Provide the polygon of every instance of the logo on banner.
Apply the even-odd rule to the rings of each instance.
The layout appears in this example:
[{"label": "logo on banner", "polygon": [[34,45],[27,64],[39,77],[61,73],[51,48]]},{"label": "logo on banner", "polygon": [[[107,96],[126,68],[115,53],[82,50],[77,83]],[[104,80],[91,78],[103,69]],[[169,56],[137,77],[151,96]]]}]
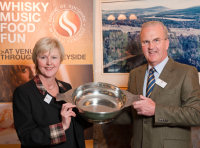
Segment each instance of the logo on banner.
[{"label": "logo on banner", "polygon": [[79,16],[74,12],[70,10],[64,10],[66,11],[62,11],[62,12],[57,14],[56,19],[54,23],[55,30],[61,35],[65,37],[70,37],[74,35],[79,32],[80,28],[81,21],[80,20]]},{"label": "logo on banner", "polygon": [[61,7],[61,8],[54,11],[50,16],[49,21],[50,27],[50,31],[55,34],[57,38],[67,41],[74,41],[79,39],[83,34],[85,30],[85,17],[81,11],[77,8],[73,6],[71,6],[68,8],[67,8],[64,6]]}]

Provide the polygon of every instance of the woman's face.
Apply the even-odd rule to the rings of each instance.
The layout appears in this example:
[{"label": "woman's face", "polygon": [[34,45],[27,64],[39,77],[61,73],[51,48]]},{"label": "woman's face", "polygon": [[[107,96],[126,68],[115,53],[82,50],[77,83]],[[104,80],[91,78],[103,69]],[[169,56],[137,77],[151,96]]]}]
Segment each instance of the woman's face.
[{"label": "woman's face", "polygon": [[38,54],[37,57],[37,62],[38,66],[39,74],[47,78],[51,78],[55,77],[60,65],[61,61],[61,56],[57,48],[55,48],[50,51],[43,53]]}]

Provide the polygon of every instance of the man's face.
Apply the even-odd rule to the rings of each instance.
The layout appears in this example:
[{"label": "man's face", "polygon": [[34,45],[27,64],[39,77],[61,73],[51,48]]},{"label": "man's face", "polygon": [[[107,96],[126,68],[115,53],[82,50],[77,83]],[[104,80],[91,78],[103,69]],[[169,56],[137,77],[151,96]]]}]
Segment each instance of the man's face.
[{"label": "man's face", "polygon": [[153,24],[155,25],[151,25],[144,27],[141,31],[141,36],[140,36],[142,48],[144,55],[146,58],[148,62],[151,66],[155,66],[163,61],[167,56],[168,55],[167,50],[169,46],[169,41],[165,36],[163,27],[159,24]]}]

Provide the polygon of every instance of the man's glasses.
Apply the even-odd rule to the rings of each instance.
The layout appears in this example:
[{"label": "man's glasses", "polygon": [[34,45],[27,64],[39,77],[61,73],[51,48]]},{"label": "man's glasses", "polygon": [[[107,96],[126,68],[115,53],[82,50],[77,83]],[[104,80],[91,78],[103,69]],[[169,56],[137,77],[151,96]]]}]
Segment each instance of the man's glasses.
[{"label": "man's glasses", "polygon": [[142,46],[149,46],[150,44],[150,43],[154,45],[160,45],[160,44],[162,40],[166,40],[168,39],[163,39],[157,38],[151,41],[145,40],[141,42]]}]

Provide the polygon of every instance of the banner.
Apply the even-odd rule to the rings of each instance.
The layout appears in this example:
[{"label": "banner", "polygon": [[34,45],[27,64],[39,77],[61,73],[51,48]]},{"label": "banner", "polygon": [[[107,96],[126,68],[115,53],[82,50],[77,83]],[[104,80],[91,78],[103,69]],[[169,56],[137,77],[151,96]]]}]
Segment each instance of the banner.
[{"label": "banner", "polygon": [[[31,58],[34,45],[40,38],[48,36],[56,38],[61,42],[65,49],[65,60],[63,61],[57,74],[57,78],[71,84],[73,88],[75,88],[82,84],[93,81],[93,0],[33,0],[29,1],[23,0],[1,0],[0,3],[0,83],[0,129],[0,144],[15,144],[20,143],[17,136],[14,128],[12,112],[12,94],[16,87],[25,83],[34,77],[35,73],[34,65]],[[92,129],[88,129],[85,133],[86,139],[91,139]]]},{"label": "banner", "polygon": [[63,64],[92,64],[93,59],[92,36],[93,33],[92,28],[93,21],[92,10],[93,5],[92,0],[80,1],[82,0],[39,0],[25,1],[27,0],[14,1],[2,0],[0,3],[0,57],[0,65],[25,64],[32,64],[31,56],[32,50],[37,40],[42,37],[48,36],[52,36],[58,39],[64,45],[66,52],[66,58]]}]

